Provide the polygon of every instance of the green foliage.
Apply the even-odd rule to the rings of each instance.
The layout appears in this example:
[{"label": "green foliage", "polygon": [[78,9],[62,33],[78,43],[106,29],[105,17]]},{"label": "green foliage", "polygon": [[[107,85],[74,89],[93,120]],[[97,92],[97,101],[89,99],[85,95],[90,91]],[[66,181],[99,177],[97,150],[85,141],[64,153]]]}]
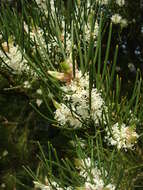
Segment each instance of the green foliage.
[{"label": "green foliage", "polygon": [[[22,58],[20,64],[25,60],[26,69],[22,70],[14,70],[1,52],[0,67],[0,138],[1,142],[0,155],[0,165],[3,171],[0,175],[2,188],[4,183],[7,189],[34,189],[32,180],[40,184],[51,185],[52,189],[61,187],[63,189],[83,189],[87,179],[89,179],[91,183],[95,183],[92,171],[96,166],[99,170],[104,184],[104,189],[108,188],[108,184],[114,184],[116,189],[134,189],[141,188],[143,185],[141,180],[143,163],[142,150],[143,141],[142,134],[143,114],[142,97],[142,82],[141,71],[137,69],[135,80],[126,85],[124,76],[117,72],[118,61],[121,56],[120,40],[126,32],[121,26],[117,27],[110,20],[111,10],[118,11],[125,15],[124,8],[119,8],[115,3],[111,3],[107,6],[99,4],[95,1],[86,2],[78,1],[54,1],[54,10],[49,0],[46,1],[46,9],[41,7],[33,0],[30,2],[21,0],[21,10],[9,6],[1,7],[0,18],[0,33],[2,37],[0,40],[0,47],[5,56],[9,56],[11,45],[13,43],[19,47],[15,54],[21,54]],[[55,112],[62,103],[69,107],[72,116],[78,114],[72,108],[72,102],[69,105],[64,98],[67,93],[60,87],[70,86],[72,80],[77,80],[78,70],[81,71],[83,76],[89,74],[88,88],[89,96],[89,113],[92,109],[92,93],[95,88],[100,91],[108,111],[104,110],[98,124],[96,124],[91,117],[87,120],[82,120],[82,128],[73,129],[69,123],[62,127],[55,117]],[[126,149],[119,149],[115,146],[106,142],[105,137],[108,130],[114,141],[113,126],[118,122],[120,130],[123,123],[130,127],[131,132],[137,131],[139,138],[134,150]],[[86,163],[86,158],[90,158],[90,166]],[[83,170],[86,176],[80,174]],[[135,143],[136,137],[131,139]],[[113,39],[118,36],[117,41]],[[4,42],[8,43],[5,47]],[[94,30],[98,27],[97,31]]]}]

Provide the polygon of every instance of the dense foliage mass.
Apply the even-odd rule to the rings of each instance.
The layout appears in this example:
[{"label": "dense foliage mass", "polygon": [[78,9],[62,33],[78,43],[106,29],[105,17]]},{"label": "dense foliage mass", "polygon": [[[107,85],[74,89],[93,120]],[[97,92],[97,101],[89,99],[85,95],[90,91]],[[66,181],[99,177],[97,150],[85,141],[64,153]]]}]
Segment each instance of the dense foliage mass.
[{"label": "dense foliage mass", "polygon": [[142,20],[143,4],[142,0],[138,1],[124,0],[41,0],[13,0],[9,1],[0,1],[0,139],[1,143],[0,150],[0,188],[10,190],[28,189],[39,190],[118,190],[137,190],[143,188],[142,176],[143,154],[143,108],[142,101],[143,97],[142,84],[143,49],[143,29]]}]

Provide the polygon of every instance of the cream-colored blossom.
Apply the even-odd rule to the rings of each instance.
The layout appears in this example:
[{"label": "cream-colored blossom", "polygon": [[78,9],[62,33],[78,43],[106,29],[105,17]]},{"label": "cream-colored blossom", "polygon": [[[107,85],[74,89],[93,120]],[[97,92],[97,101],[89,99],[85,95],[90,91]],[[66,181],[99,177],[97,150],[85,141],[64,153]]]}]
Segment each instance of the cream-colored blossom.
[{"label": "cream-colored blossom", "polygon": [[38,188],[42,190],[51,190],[50,186],[45,185],[37,181],[33,181],[35,188]]},{"label": "cream-colored blossom", "polygon": [[120,24],[122,28],[127,27],[128,23],[127,19],[121,19]]},{"label": "cream-colored blossom", "polygon": [[29,81],[25,81],[24,84],[23,82],[24,88],[31,88],[31,85]]},{"label": "cream-colored blossom", "polygon": [[[102,190],[106,189],[111,190],[115,190],[115,185],[114,185],[110,183],[106,185],[105,185],[103,180],[102,177],[101,172],[98,168],[96,163],[92,163],[90,158],[87,158],[81,161],[81,166],[80,168],[80,164],[78,160],[78,169],[81,169],[80,174],[80,175],[86,179],[85,183],[83,187],[84,190]],[[107,176],[107,171],[105,171],[105,175]],[[92,176],[92,180],[91,182],[91,178]]]},{"label": "cream-colored blossom", "polygon": [[12,43],[7,44],[5,41],[4,43],[2,43],[3,50],[4,50],[7,55],[7,57],[1,49],[0,52],[0,56],[6,64],[10,67],[15,71],[20,72],[25,70],[29,70],[29,68],[27,66],[27,59],[26,61],[19,49],[18,45],[15,45]]},{"label": "cream-colored blossom", "polygon": [[[49,181],[50,180],[46,179],[46,185],[42,183],[37,181],[33,181],[35,188],[37,188],[41,190],[56,190],[54,189],[59,190],[63,190],[66,188],[62,188],[54,181],[50,181],[50,184]],[[72,190],[72,188],[70,187],[66,187],[67,190]]]},{"label": "cream-colored blossom", "polygon": [[125,5],[125,0],[116,0],[116,4],[117,4],[121,7]]},{"label": "cream-colored blossom", "polygon": [[103,5],[107,5],[109,2],[109,0],[97,0],[97,2]]},{"label": "cream-colored blossom", "polygon": [[115,24],[120,24],[122,17],[118,14],[114,14],[113,16],[112,14],[111,21]]},{"label": "cream-colored blossom", "polygon": [[43,101],[40,99],[36,99],[36,103],[38,107],[42,104]]},{"label": "cream-colored blossom", "polygon": [[[81,72],[76,72],[76,78],[70,82],[70,83],[62,87],[66,94],[64,95],[63,100],[67,103],[61,103],[59,108],[55,111],[55,118],[61,125],[70,124],[73,128],[77,128],[82,126],[82,123],[87,121],[91,119],[93,120],[95,124],[99,124],[99,118],[101,119],[103,114],[103,110],[107,112],[107,109],[103,100],[100,92],[95,88],[92,89],[91,94],[91,109],[90,111],[89,104],[89,76],[90,75],[86,74],[82,76]],[[103,119],[105,119],[104,116]]]},{"label": "cream-colored blossom", "polygon": [[91,34],[91,27],[89,23],[87,25],[86,24],[84,28],[85,38],[86,41],[89,42],[91,37],[92,36],[94,40],[96,40],[98,35],[99,27],[98,23],[96,22],[94,26],[94,28]]},{"label": "cream-colored blossom", "polygon": [[37,89],[36,92],[37,94],[42,95],[42,90],[41,89]]},{"label": "cream-colored blossom", "polygon": [[111,128],[111,133],[107,128],[107,136],[105,138],[109,145],[117,146],[117,149],[122,149],[122,148],[126,150],[127,149],[132,149],[137,142],[137,140],[139,136],[132,127],[126,126],[123,122],[120,126],[119,123],[114,124]]}]

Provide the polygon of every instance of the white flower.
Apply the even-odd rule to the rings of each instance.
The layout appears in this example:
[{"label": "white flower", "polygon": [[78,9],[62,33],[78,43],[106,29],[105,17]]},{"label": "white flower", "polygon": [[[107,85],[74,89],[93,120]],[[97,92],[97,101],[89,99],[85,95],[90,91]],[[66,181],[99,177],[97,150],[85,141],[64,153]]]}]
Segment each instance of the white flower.
[{"label": "white flower", "polygon": [[2,188],[5,188],[6,186],[5,182],[4,184],[3,182],[1,185]]},{"label": "white flower", "polygon": [[43,38],[44,33],[42,29],[38,27],[35,28],[34,27],[30,33],[30,38],[31,36],[32,41],[36,41],[36,45],[38,46],[41,51],[42,51],[42,49],[41,45],[46,49],[47,46],[46,45],[44,37]]},{"label": "white flower", "polygon": [[42,90],[41,89],[37,89],[36,93],[40,95],[42,95]]},{"label": "white flower", "polygon": [[116,0],[116,5],[117,3],[120,7],[125,5],[125,0]]},{"label": "white flower", "polygon": [[99,28],[99,26],[97,22],[96,22],[94,28],[94,29],[91,34],[91,31],[91,27],[89,23],[87,25],[86,24],[84,29],[85,33],[84,31],[85,35],[85,39],[88,43],[90,40],[91,35],[93,35],[91,36],[95,39],[97,39]]},{"label": "white flower", "polygon": [[2,45],[2,46],[4,50],[7,55],[7,56],[1,51],[0,50],[0,55],[6,64],[10,67],[15,71],[20,72],[26,70],[27,70],[28,66],[27,68],[27,62],[22,55],[17,44],[15,47],[13,43],[9,43],[8,46],[6,42],[5,41]]},{"label": "white flower", "polygon": [[121,19],[120,23],[122,28],[127,27],[128,23],[126,19]]},{"label": "white flower", "polygon": [[109,1],[110,0],[97,0],[97,2],[103,5],[107,5]]},{"label": "white flower", "polygon": [[50,186],[45,185],[36,181],[33,181],[33,182],[35,186],[35,188],[38,188],[42,190],[51,190]]},{"label": "white flower", "polygon": [[81,123],[78,119],[78,115],[77,117],[73,112],[72,114],[70,110],[65,104],[61,104],[60,106],[61,107],[57,109],[55,113],[55,119],[62,125],[68,124],[69,123],[72,127],[76,128],[81,127]]},{"label": "white flower", "polygon": [[107,128],[107,136],[105,138],[107,141],[109,145],[117,146],[117,149],[122,149],[123,147],[126,151],[126,149],[131,149],[133,148],[135,143],[137,143],[137,138],[139,137],[137,133],[136,134],[135,130],[130,127],[125,125],[124,123],[121,125],[118,124],[120,123],[117,123],[112,126],[111,131],[112,135]]},{"label": "white flower", "polygon": [[113,16],[112,14],[111,21],[115,24],[119,24],[121,21],[122,17],[118,14],[114,14]]},{"label": "white flower", "polygon": [[40,99],[36,99],[36,103],[38,107],[42,104],[43,101]]},{"label": "white flower", "polygon": [[[35,0],[39,8],[43,10],[46,15],[48,15],[48,10],[47,3],[46,5],[47,0]],[[54,0],[50,0],[49,2],[51,7],[51,12],[54,13],[55,11]]]},{"label": "white flower", "polygon": [[[77,128],[82,126],[82,123],[87,121],[91,118],[92,118],[95,124],[99,124],[99,118],[102,118],[103,112],[104,110],[107,111],[107,109],[99,91],[95,88],[92,89],[91,96],[91,111],[89,108],[89,75],[85,74],[83,77],[80,71],[76,73],[76,77],[75,79],[70,82],[72,83],[65,85],[67,86],[62,87],[66,94],[64,95],[63,99],[66,103],[67,104],[61,103],[59,108],[55,111],[55,118],[61,125],[70,124],[73,128]],[[103,119],[105,119],[104,116]]]},{"label": "white flower", "polygon": [[[103,190],[104,188],[110,190],[115,190],[115,186],[113,184],[109,184],[105,186],[104,182],[102,178],[101,172],[98,168],[96,163],[92,163],[90,158],[87,158],[83,161],[82,159],[81,163],[81,167],[78,169],[81,169],[80,174],[80,175],[86,179],[86,181],[84,185],[85,190]],[[107,171],[105,171],[105,175],[107,176]],[[92,180],[91,182],[91,178],[92,176]]]},{"label": "white flower", "polygon": [[36,0],[36,2],[39,8],[44,10],[45,14],[48,15],[47,7],[46,2],[46,0]]},{"label": "white flower", "polygon": [[26,81],[22,84],[24,84],[24,88],[30,88],[31,86],[32,85],[28,82],[30,81]]},{"label": "white flower", "polygon": [[[45,185],[37,181],[33,181],[33,182],[35,186],[35,188],[39,188],[41,190],[56,190],[54,189],[59,190],[64,190],[65,188],[64,189],[59,186],[55,181],[50,181],[50,184],[48,179],[47,178],[46,183],[48,185]],[[71,190],[71,187],[66,187],[67,190]]]},{"label": "white flower", "polygon": [[8,151],[6,150],[4,150],[2,154],[3,158],[4,157],[8,155]]}]

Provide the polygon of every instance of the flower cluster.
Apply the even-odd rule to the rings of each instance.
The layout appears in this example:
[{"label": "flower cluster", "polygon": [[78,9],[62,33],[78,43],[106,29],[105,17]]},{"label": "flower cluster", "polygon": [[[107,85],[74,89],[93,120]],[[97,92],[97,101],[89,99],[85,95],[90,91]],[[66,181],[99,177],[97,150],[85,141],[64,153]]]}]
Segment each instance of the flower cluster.
[{"label": "flower cluster", "polygon": [[[35,188],[37,188],[41,190],[55,190],[53,189],[59,190],[63,190],[66,188],[62,188],[54,181],[50,181],[50,184],[49,181],[46,177],[45,181],[46,185],[42,183],[37,181],[33,181]],[[67,190],[71,190],[71,187],[66,187]]]},{"label": "flower cluster", "polygon": [[126,27],[128,23],[127,24],[127,20],[122,18],[121,15],[117,14],[113,14],[115,15],[112,15],[111,20],[114,24],[120,24],[122,28],[123,27]]},{"label": "flower cluster", "polygon": [[[36,0],[36,2],[39,8],[45,11],[44,12],[47,16],[48,14],[48,7],[49,3],[47,6],[47,1],[45,0]],[[54,4],[54,0],[50,0],[51,11],[54,12],[55,10]]]},{"label": "flower cluster", "polygon": [[36,0],[36,2],[39,8],[45,10],[47,9],[46,2],[45,0]]},{"label": "flower cluster", "polygon": [[[32,27],[31,31],[30,32],[30,37],[31,41],[36,43],[36,48],[37,46],[39,51],[40,50],[41,55],[42,53],[42,57],[45,57],[43,50],[43,48],[46,49],[47,45],[46,47],[46,43],[45,40],[43,36],[44,36],[44,34],[43,30],[39,27]],[[28,26],[24,21],[24,29],[27,34],[28,36],[29,34],[29,30]]]},{"label": "flower cluster", "polygon": [[86,24],[84,29],[86,31],[84,32],[85,34],[85,39],[88,43],[90,40],[92,34],[93,39],[96,40],[98,35],[99,27],[98,22],[96,22],[94,28],[93,32],[91,34],[91,27],[89,23],[87,25]]},{"label": "flower cluster", "polygon": [[[98,168],[96,163],[93,165],[90,158],[86,158],[83,160],[76,160],[75,164],[78,165],[75,167],[79,170],[80,170],[79,174],[83,179],[84,177],[85,181],[83,185],[79,187],[74,188],[76,189],[89,190],[105,190],[103,189],[111,190],[115,190],[115,185],[111,183],[105,184],[102,178],[102,174],[100,170]],[[56,182],[51,180],[49,181],[46,176],[44,184],[38,181],[33,181],[35,188],[38,188],[42,190],[51,190],[55,189],[58,190],[62,190],[66,188],[59,187],[61,186]],[[70,186],[66,187],[67,190],[71,190],[74,189]],[[107,176],[107,171],[105,171],[105,175]]]},{"label": "flower cluster", "polygon": [[[84,190],[102,190],[106,189],[111,190],[115,190],[115,185],[111,184],[112,183],[105,185],[105,184],[102,178],[102,176],[101,172],[98,168],[96,163],[93,165],[90,158],[86,158],[83,162],[82,160],[82,165],[80,173],[81,176],[85,178],[85,183],[83,187]],[[106,177],[107,175],[107,171],[105,171]],[[91,179],[92,177],[92,181]]]},{"label": "flower cluster", "polygon": [[82,126],[82,123],[86,123],[89,119],[93,120],[95,124],[99,124],[99,118],[102,118],[104,109],[106,112],[107,110],[103,98],[101,97],[101,93],[95,88],[92,89],[91,96],[91,110],[89,107],[89,77],[86,73],[83,77],[81,73],[82,72],[77,72],[76,77],[75,79],[70,82],[71,83],[61,88],[66,92],[64,93],[66,93],[63,99],[65,103],[61,103],[58,108],[55,112],[55,119],[62,125],[68,124],[74,128],[78,128]]},{"label": "flower cluster", "polygon": [[119,123],[115,123],[111,128],[111,133],[108,128],[107,131],[107,136],[105,138],[109,145],[117,146],[117,149],[126,149],[124,150],[129,149],[133,149],[134,146],[137,141],[138,136],[139,137],[137,133],[136,133],[134,128],[127,126],[126,126],[123,122],[120,126]]},{"label": "flower cluster", "polygon": [[98,3],[102,5],[107,5],[109,2],[109,0],[97,0]]},{"label": "flower cluster", "polygon": [[[96,1],[102,5],[106,5],[110,3],[112,1],[106,0],[98,0]],[[116,4],[120,6],[121,7],[125,5],[125,0],[115,0]]]},{"label": "flower cluster", "polygon": [[117,4],[121,7],[125,5],[125,0],[116,0],[116,4]]},{"label": "flower cluster", "polygon": [[[122,17],[120,14],[115,12],[116,13],[112,14],[111,19],[112,23],[115,24],[120,24],[120,25],[122,28],[127,27],[128,23],[127,19],[123,18]],[[125,4],[125,0],[116,0],[115,2],[119,7],[120,10],[120,7],[123,7]],[[117,11],[119,12],[121,11]]]},{"label": "flower cluster", "polygon": [[14,45],[13,42],[12,42],[8,44],[5,41],[2,45],[4,52],[5,50],[6,56],[2,50],[0,52],[0,56],[6,64],[10,67],[15,71],[20,72],[24,70],[28,70],[31,69],[27,66],[27,62],[24,58],[20,50],[19,49],[18,45]]}]

